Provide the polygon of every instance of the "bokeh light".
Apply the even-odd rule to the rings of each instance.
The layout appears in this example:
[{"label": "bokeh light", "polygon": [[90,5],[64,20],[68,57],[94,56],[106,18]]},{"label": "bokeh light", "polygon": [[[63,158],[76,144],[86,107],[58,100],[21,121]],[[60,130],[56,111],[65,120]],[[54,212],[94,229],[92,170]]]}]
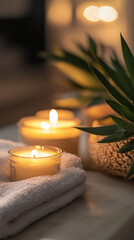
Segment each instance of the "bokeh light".
[{"label": "bokeh light", "polygon": [[101,20],[105,22],[110,22],[115,21],[118,17],[118,13],[116,9],[110,6],[103,6],[99,8],[99,14],[100,20]]},{"label": "bokeh light", "polygon": [[70,0],[55,0],[51,2],[48,7],[47,12],[47,20],[48,22],[57,26],[67,26],[71,23],[72,19],[72,6]]},{"label": "bokeh light", "polygon": [[94,22],[96,22],[100,20],[99,13],[99,8],[95,6],[89,6],[84,10],[83,14],[85,18],[89,21]]}]

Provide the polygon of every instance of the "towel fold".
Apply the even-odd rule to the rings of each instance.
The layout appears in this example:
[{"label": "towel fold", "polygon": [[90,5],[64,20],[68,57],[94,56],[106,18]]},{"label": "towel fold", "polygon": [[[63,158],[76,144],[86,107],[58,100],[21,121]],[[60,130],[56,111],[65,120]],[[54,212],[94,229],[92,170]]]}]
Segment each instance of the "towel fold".
[{"label": "towel fold", "polygon": [[85,187],[86,173],[82,170],[81,159],[75,155],[67,153],[63,153],[61,159],[60,170],[58,174],[51,176],[41,176],[28,179],[20,181],[12,182],[10,180],[8,158],[8,150],[22,144],[0,139],[0,144],[0,238],[5,238],[14,234],[18,233],[33,222],[66,205],[85,192]]}]

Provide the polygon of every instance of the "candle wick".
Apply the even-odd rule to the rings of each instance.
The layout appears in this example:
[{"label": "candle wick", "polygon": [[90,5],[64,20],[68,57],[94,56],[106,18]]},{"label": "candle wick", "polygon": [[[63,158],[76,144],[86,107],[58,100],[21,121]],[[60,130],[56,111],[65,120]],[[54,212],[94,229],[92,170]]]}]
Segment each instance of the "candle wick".
[{"label": "candle wick", "polygon": [[32,151],[31,154],[32,157],[35,158],[38,156],[38,151],[36,149]]}]

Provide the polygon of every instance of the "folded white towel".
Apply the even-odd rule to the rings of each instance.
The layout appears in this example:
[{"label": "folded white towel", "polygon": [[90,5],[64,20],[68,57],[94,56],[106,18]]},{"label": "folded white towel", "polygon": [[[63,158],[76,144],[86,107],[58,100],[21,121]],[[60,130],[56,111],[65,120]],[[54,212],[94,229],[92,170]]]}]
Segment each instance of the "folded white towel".
[{"label": "folded white towel", "polygon": [[7,153],[9,149],[21,144],[5,140],[0,140],[0,238],[5,238],[13,235],[19,232],[26,227],[35,221],[64,206],[85,192],[85,187],[84,183],[86,179],[86,173],[81,168],[81,162],[80,158],[72,154],[67,153],[63,153],[61,161],[60,171],[58,174],[51,176],[40,176],[25,180],[13,182],[10,181],[9,172],[8,156]]}]

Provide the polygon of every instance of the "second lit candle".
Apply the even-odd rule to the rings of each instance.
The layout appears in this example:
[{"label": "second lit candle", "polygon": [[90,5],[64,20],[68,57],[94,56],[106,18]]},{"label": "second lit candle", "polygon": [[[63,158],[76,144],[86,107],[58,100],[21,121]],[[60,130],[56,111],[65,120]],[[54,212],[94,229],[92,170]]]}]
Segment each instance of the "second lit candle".
[{"label": "second lit candle", "polygon": [[[52,145],[58,147],[59,147],[64,151],[73,153],[77,153],[78,151],[78,144],[80,132],[77,129],[73,128],[80,125],[80,120],[76,118],[75,119],[73,113],[72,115],[70,114],[71,119],[66,119],[65,114],[65,110],[59,110],[60,115],[59,113],[61,119],[58,120],[58,112],[54,109],[49,112],[49,119],[43,118],[38,117],[40,116],[34,117],[27,117],[23,118],[19,121],[18,126],[19,131],[22,141],[29,145],[38,145],[36,144],[43,145]],[[64,116],[62,121],[62,111],[64,112]],[[48,110],[45,111],[47,112],[43,111],[48,114]],[[44,117],[46,117],[45,114]]]}]

